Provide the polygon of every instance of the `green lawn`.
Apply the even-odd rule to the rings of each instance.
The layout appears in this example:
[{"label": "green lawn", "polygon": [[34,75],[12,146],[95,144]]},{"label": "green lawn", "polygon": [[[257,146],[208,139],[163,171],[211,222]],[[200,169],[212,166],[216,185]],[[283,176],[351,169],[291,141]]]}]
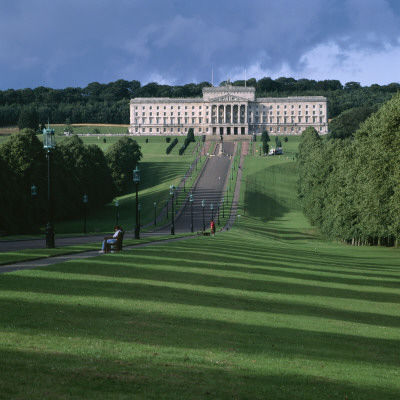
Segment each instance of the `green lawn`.
[{"label": "green lawn", "polygon": [[0,360],[0,398],[9,399],[276,399],[361,399],[396,399],[400,390],[398,349],[400,341],[400,270],[398,249],[345,246],[322,238],[307,222],[301,213],[296,198],[295,184],[296,176],[295,162],[289,158],[248,156],[245,162],[238,222],[228,233],[153,246],[38,269],[0,275]]},{"label": "green lawn", "polygon": [[[164,137],[148,137],[148,144],[145,137],[134,137],[141,147],[143,157],[139,165],[141,172],[141,181],[139,187],[139,201],[142,207],[141,216],[141,223],[145,225],[154,221],[154,202],[158,203],[157,210],[158,214],[165,205],[169,192],[170,185],[178,185],[198,153],[192,154],[196,144],[192,142],[181,157],[178,153],[180,146],[184,141],[184,137],[179,137],[177,145],[168,156],[165,152],[168,145]],[[115,203],[113,202],[98,210],[90,210],[90,198],[88,211],[87,228],[88,232],[106,232],[111,230],[116,220],[116,214]],[[133,183],[127,194],[119,197],[119,224],[126,230],[135,228],[135,187]],[[60,234],[82,232],[83,226],[82,217],[67,221],[55,222],[56,232]],[[97,138],[88,137],[82,137],[83,143],[97,144],[104,149],[119,138],[113,137],[107,139],[107,143],[103,144],[100,137],[100,144],[96,142]],[[198,170],[192,171],[192,178],[187,181],[188,190],[196,177],[204,160],[203,156],[202,163],[198,165]],[[179,202],[183,201],[183,195],[179,195]]]}]

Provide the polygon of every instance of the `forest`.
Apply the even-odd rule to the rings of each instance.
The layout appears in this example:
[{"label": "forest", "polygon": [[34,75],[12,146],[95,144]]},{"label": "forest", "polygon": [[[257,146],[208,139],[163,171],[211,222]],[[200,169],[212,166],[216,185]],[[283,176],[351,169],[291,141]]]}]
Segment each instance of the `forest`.
[{"label": "forest", "polygon": [[[71,124],[84,123],[129,124],[129,99],[136,97],[202,97],[202,88],[211,86],[210,82],[192,83],[180,86],[161,85],[155,82],[143,85],[137,80],[129,81],[121,79],[107,84],[95,82],[88,84],[85,88],[71,87],[60,89],[54,89],[42,86],[37,88],[11,89],[0,91],[0,126],[16,126],[24,113],[34,114],[38,125],[46,124],[49,118],[52,124],[63,124],[68,120]],[[275,79],[265,77],[258,80],[251,78],[246,81],[246,85],[255,87],[257,97],[277,97],[323,95],[329,99],[329,118],[333,118],[339,115],[344,111],[357,107],[369,107],[383,104],[393,96],[400,88],[400,83],[391,83],[387,85],[374,84],[370,86],[362,86],[357,82],[348,82],[344,84],[337,80],[317,80],[287,78],[283,77]],[[245,80],[233,81],[231,85],[244,86]],[[221,82],[221,86],[227,82]],[[20,124],[20,128],[26,127]]]},{"label": "forest", "polygon": [[400,92],[360,124],[353,137],[322,139],[314,128],[310,127],[303,132],[298,153],[299,179],[299,196],[302,202],[303,210],[309,221],[328,237],[332,237],[354,245],[400,245]]}]

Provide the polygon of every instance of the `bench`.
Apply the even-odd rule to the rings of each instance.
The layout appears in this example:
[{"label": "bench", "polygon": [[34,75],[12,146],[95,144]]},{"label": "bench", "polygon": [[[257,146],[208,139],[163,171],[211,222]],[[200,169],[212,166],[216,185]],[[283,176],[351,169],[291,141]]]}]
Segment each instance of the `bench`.
[{"label": "bench", "polygon": [[105,253],[110,253],[111,251],[118,252],[122,250],[123,248],[123,244],[124,232],[122,231],[118,234],[117,239],[118,240],[114,243],[106,243],[105,249]]}]

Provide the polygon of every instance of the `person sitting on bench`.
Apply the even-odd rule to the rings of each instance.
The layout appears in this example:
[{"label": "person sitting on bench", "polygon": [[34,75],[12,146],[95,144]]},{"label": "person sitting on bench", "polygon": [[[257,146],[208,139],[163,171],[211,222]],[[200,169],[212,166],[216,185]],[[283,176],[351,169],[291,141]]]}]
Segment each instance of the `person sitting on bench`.
[{"label": "person sitting on bench", "polygon": [[105,253],[107,249],[108,248],[106,248],[108,244],[113,244],[117,242],[118,238],[119,235],[122,234],[122,229],[119,225],[115,225],[117,226],[114,226],[114,232],[113,236],[108,237],[104,237],[104,240],[102,246],[102,250],[99,251],[99,253]]}]

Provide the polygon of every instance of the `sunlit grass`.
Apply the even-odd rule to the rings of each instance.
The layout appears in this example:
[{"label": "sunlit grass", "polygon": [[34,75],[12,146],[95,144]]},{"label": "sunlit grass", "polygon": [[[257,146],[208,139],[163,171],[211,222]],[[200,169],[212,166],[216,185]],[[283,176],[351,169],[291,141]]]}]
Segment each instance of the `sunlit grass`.
[{"label": "sunlit grass", "polygon": [[120,253],[65,263],[49,267],[0,275],[0,305],[2,312],[0,335],[0,384],[3,398],[52,399],[56,398],[97,399],[233,399],[395,399],[400,391],[398,348],[400,341],[400,281],[399,250],[373,247],[362,248],[346,246],[323,239],[309,225],[301,213],[296,199],[295,182],[295,163],[289,158],[247,157],[243,171],[242,192],[237,223],[228,233],[124,251]]}]

